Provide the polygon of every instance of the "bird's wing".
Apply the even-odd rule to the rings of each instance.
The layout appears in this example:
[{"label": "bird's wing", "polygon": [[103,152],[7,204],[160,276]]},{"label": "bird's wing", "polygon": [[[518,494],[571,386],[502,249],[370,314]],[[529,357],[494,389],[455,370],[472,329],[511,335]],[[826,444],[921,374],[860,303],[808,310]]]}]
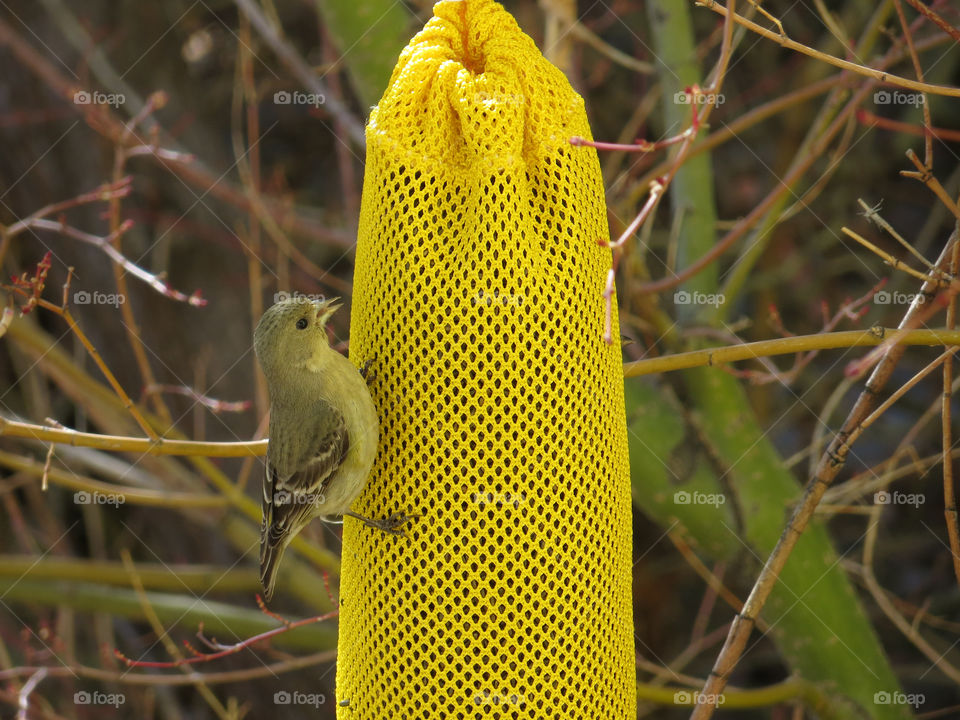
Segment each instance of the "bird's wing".
[{"label": "bird's wing", "polygon": [[[270,443],[268,447],[264,501],[265,518],[268,505],[286,505],[287,495],[315,496],[323,492],[327,484],[341,464],[349,448],[349,437],[343,415],[326,401],[319,401],[313,411],[295,430],[310,440],[306,443]],[[291,504],[314,504],[299,502]]]},{"label": "bird's wing", "polygon": [[312,440],[293,453],[285,445],[275,448],[273,439],[268,446],[268,450],[262,502],[263,516],[261,531],[261,574],[270,596],[276,569],[285,546],[316,513],[315,506],[320,501],[327,485],[340,466],[349,448],[349,437],[343,415],[323,400],[319,406],[297,430]]}]

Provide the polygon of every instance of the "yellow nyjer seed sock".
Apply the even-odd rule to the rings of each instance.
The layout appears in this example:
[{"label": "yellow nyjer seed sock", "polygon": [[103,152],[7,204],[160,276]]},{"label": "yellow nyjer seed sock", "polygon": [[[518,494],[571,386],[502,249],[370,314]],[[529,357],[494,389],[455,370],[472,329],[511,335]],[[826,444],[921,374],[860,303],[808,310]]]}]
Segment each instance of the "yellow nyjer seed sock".
[{"label": "yellow nyjer seed sock", "polygon": [[420,515],[396,538],[348,519],[344,530],[337,691],[339,717],[359,720],[477,718],[633,718],[635,711],[635,674],[631,603],[631,510],[620,348],[604,344],[604,283],[612,255],[596,241],[608,238],[602,180],[595,150],[569,145],[571,136],[591,137],[582,100],[500,5],[488,0],[437,3],[434,17],[403,51],[382,100],[371,113],[354,286],[350,355],[358,364],[375,355],[373,390],[381,421],[380,453],[367,488],[353,510],[379,518],[397,511]]}]

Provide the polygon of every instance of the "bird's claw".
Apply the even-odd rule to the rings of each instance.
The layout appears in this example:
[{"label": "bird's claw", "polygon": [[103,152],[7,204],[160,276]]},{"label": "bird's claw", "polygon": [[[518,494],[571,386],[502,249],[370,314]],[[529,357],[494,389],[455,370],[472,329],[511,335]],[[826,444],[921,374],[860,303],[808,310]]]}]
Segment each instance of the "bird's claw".
[{"label": "bird's claw", "polygon": [[405,536],[405,531],[403,527],[407,522],[419,517],[418,515],[408,515],[404,513],[393,513],[386,518],[382,519],[369,518],[348,510],[345,514],[355,518],[372,528],[380,530],[390,535],[399,536]]},{"label": "bird's claw", "polygon": [[368,384],[376,377],[376,372],[369,373],[371,365],[376,361],[377,357],[375,354],[374,356],[366,360],[363,365],[359,370],[362,377]]},{"label": "bird's claw", "polygon": [[394,513],[389,516],[381,520],[375,520],[371,521],[371,526],[377,528],[390,535],[401,536],[405,535],[404,525],[418,516],[414,515],[408,515],[404,513]]}]

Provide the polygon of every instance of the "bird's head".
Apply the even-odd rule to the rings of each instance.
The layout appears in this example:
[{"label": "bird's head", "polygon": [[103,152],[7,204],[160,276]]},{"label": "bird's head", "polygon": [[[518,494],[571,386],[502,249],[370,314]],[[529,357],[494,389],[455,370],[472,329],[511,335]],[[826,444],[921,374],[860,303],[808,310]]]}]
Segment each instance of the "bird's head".
[{"label": "bird's head", "polygon": [[319,348],[329,346],[326,326],[333,314],[341,305],[336,302],[339,298],[312,300],[300,295],[278,302],[265,311],[254,332],[254,348],[258,359],[268,377],[275,368],[292,367],[304,364],[313,357]]}]

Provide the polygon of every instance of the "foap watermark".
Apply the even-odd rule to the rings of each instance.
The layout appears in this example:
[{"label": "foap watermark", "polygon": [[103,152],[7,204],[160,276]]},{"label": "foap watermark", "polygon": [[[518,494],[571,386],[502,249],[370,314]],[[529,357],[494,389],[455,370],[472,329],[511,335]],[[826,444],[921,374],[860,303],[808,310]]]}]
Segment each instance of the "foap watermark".
[{"label": "foap watermark", "polygon": [[478,104],[497,105],[522,105],[526,103],[526,98],[523,94],[515,93],[505,93],[493,91],[478,91],[474,93],[474,99]]},{"label": "foap watermark", "polygon": [[898,491],[888,491],[885,490],[874,493],[874,505],[910,505],[916,508],[925,503],[925,495],[918,493],[905,493]]},{"label": "foap watermark", "polygon": [[73,700],[76,705],[110,705],[116,708],[125,703],[125,695],[121,693],[106,693],[98,691],[91,692],[85,691],[79,691],[74,693]]},{"label": "foap watermark", "polygon": [[325,103],[325,95],[317,93],[306,93],[299,91],[276,91],[273,97],[274,104],[281,105],[308,105],[314,107],[318,107]]},{"label": "foap watermark", "polygon": [[278,691],[274,693],[273,701],[277,705],[308,705],[317,708],[326,702],[326,698],[324,694],[320,693],[305,693],[298,691],[289,692],[287,691]]},{"label": "foap watermark", "polygon": [[91,292],[84,290],[80,290],[73,293],[73,303],[76,305],[111,305],[115,307],[125,304],[126,300],[125,294],[117,293],[106,293],[98,291]]},{"label": "foap watermark", "polygon": [[681,505],[711,505],[715,507],[725,504],[726,500],[725,495],[720,493],[705,493],[697,491],[691,492],[684,490],[680,490],[675,493],[673,498],[674,504]]},{"label": "foap watermark", "polygon": [[473,701],[475,705],[510,705],[519,706],[525,704],[525,695],[517,693],[503,693],[481,692],[474,696]]},{"label": "foap watermark", "polygon": [[691,90],[687,91],[682,91],[674,93],[674,104],[691,104],[702,105],[706,104],[717,105],[721,105],[725,103],[725,96],[721,93],[705,93],[699,90]]},{"label": "foap watermark", "polygon": [[710,294],[697,291],[693,292],[682,290],[674,292],[674,301],[676,305],[709,305],[717,307],[721,304],[725,303],[725,295],[721,293]]},{"label": "foap watermark", "polygon": [[897,291],[888,291],[882,290],[875,293],[873,299],[875,304],[882,305],[911,305],[915,303],[922,304],[928,301],[930,297],[922,293],[905,293]]},{"label": "foap watermark", "polygon": [[878,705],[910,705],[916,709],[921,705],[925,703],[925,694],[909,694],[898,691],[891,692],[885,691],[879,691],[874,694],[874,703]]},{"label": "foap watermark", "polygon": [[273,499],[275,505],[296,504],[321,504],[325,502],[325,496],[323,492],[313,493],[291,492],[283,490],[274,492]]},{"label": "foap watermark", "polygon": [[687,706],[704,704],[719,707],[725,703],[725,696],[722,694],[705,694],[698,691],[679,691],[675,692],[673,701],[675,705],[683,705]]},{"label": "foap watermark", "polygon": [[884,90],[879,90],[874,93],[873,99],[875,104],[880,105],[912,105],[916,107],[925,104],[925,96],[921,93],[908,93],[897,90],[892,91]]},{"label": "foap watermark", "polygon": [[480,289],[473,297],[473,303],[476,305],[485,305],[490,306],[495,305],[514,306],[518,307],[524,305],[524,297],[520,294],[501,292],[498,290],[491,292],[486,292]]},{"label": "foap watermark", "polygon": [[309,294],[297,292],[280,291],[274,294],[274,302],[277,303],[286,301],[292,299],[299,299],[308,300],[312,302],[319,301],[324,302],[327,298],[322,294]]},{"label": "foap watermark", "polygon": [[78,105],[107,105],[117,107],[125,103],[125,95],[121,93],[105,93],[98,91],[91,92],[84,90],[79,90],[74,93],[73,102]]},{"label": "foap watermark", "polygon": [[526,500],[525,493],[497,492],[483,492],[481,493],[473,493],[472,498],[473,502],[482,505],[495,505],[499,506],[510,505],[517,507]]},{"label": "foap watermark", "polygon": [[79,491],[74,494],[74,500],[75,504],[86,505],[113,505],[118,507],[125,503],[125,496],[120,493],[104,493],[97,491],[90,492],[88,491]]}]

